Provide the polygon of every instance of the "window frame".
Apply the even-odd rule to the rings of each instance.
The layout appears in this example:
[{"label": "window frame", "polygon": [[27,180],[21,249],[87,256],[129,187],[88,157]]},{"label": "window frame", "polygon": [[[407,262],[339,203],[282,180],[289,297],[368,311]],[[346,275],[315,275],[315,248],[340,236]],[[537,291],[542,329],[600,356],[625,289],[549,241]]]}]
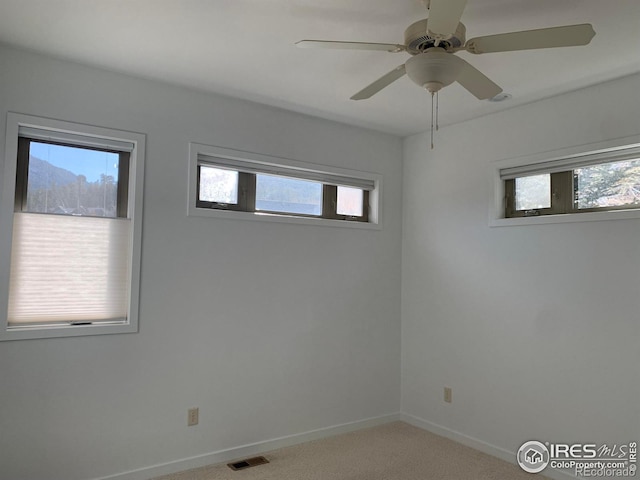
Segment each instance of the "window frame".
[{"label": "window frame", "polygon": [[567,213],[579,213],[573,209],[572,197],[573,197],[573,171],[564,171],[560,172],[551,173],[550,184],[550,193],[551,207],[545,208],[518,210],[515,208],[516,198],[516,179],[509,179],[505,180],[505,218],[516,218],[549,215],[557,215]]},{"label": "window frame", "polygon": [[[248,209],[251,204],[255,205],[255,197],[252,202],[250,197],[249,199],[250,192],[255,192],[255,185],[250,189],[250,185],[255,183],[255,176],[242,172],[238,172],[238,200],[236,204],[233,204],[221,202],[205,201],[200,199],[200,188],[196,189],[196,208],[219,209],[233,211],[249,211]],[[200,181],[202,164],[197,164],[197,184],[199,187]],[[216,167],[221,169],[233,171],[229,169]]]},{"label": "window frame", "polygon": [[31,142],[91,150],[113,153],[119,155],[118,166],[118,172],[116,202],[116,217],[106,217],[109,218],[128,218],[128,209],[129,173],[131,153],[119,150],[101,147],[95,147],[83,145],[82,146],[68,142],[35,139],[27,136],[18,136],[18,147],[16,172],[14,212],[29,212],[26,208],[27,203],[29,162],[31,150]]},{"label": "window frame", "polygon": [[[9,112],[7,116],[5,154],[5,160],[3,169],[0,211],[0,341],[108,334],[133,333],[138,331],[138,322],[143,199],[143,180],[146,136],[143,134]],[[131,222],[131,230],[129,234],[130,249],[127,255],[127,262],[129,266],[129,290],[126,322],[97,322],[93,324],[77,323],[41,325],[9,326],[7,319],[13,233],[13,216],[16,209],[16,201],[26,197],[25,192],[17,192],[18,156],[18,146],[21,136],[20,131],[33,129],[51,134],[51,140],[45,140],[45,143],[61,143],[55,139],[66,138],[62,143],[70,146],[108,150],[108,145],[123,143],[132,144],[133,148],[129,155],[128,178],[118,178],[126,183],[127,197],[126,207],[118,200],[118,218],[127,217]],[[21,188],[26,189],[26,175],[23,171]],[[76,137],[83,140],[74,141]]]},{"label": "window frame", "polygon": [[336,219],[345,221],[368,222],[370,209],[369,202],[370,191],[366,190],[363,190],[363,215],[359,216],[351,216],[337,213],[337,200],[338,186],[336,185],[323,185],[323,218]]},{"label": "window frame", "polygon": [[[640,134],[615,139],[519,157],[503,159],[489,164],[493,183],[493,194],[489,209],[489,226],[494,227],[583,222],[640,218],[640,207],[603,207],[584,209],[575,208],[573,194],[574,183],[573,170],[581,164],[585,166],[620,161],[636,155],[640,158]],[[523,211],[515,211],[514,181],[503,179],[504,170],[513,172],[522,171],[523,175],[515,175],[519,177],[541,173],[552,173],[552,207],[548,209],[541,209],[537,216],[534,211],[528,215]]]},{"label": "window frame", "polygon": [[[189,190],[187,212],[188,216],[195,216],[247,220],[272,221],[276,222],[354,228],[381,229],[380,203],[382,188],[382,177],[377,174],[301,162],[289,159],[191,142],[189,146]],[[278,212],[255,211],[255,178],[257,173],[315,181],[323,184],[322,216]],[[241,191],[240,178],[244,173],[248,179],[246,184],[250,187],[246,193],[248,197],[248,207],[244,209],[213,202],[203,202],[199,200],[199,185],[200,165],[207,163],[216,168],[225,168],[233,170],[233,165],[237,163],[240,174],[239,178],[238,203],[241,203],[240,197],[245,193]],[[330,184],[320,181],[325,176],[335,183],[340,183],[340,179],[355,181],[359,179],[364,183],[373,184],[373,190],[364,190],[363,205],[364,215],[359,217],[336,214],[337,184]],[[252,170],[247,174],[239,169]],[[331,195],[332,189],[336,193]]]},{"label": "window frame", "polygon": [[515,179],[509,179],[505,180],[505,218],[513,218],[539,216],[547,215],[578,214],[594,212],[602,212],[632,210],[640,210],[640,205],[629,205],[609,206],[582,208],[576,206],[577,203],[576,198],[578,177],[572,169],[566,171],[550,173],[551,179],[551,207],[547,208],[520,210],[515,209],[516,196],[515,185]]}]

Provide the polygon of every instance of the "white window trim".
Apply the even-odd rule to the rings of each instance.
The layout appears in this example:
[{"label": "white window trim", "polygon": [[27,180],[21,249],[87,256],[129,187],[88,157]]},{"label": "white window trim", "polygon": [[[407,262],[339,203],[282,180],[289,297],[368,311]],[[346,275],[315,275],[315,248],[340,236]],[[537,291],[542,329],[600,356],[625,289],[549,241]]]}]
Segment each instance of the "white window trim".
[{"label": "white window trim", "polygon": [[[5,154],[0,209],[0,341],[58,337],[66,337],[105,334],[133,333],[138,331],[138,321],[142,227],[143,179],[146,135],[142,134],[86,125],[10,112],[7,116]],[[14,201],[19,129],[28,127],[71,135],[75,134],[100,139],[132,143],[134,147],[130,159],[129,188],[129,215],[132,225],[130,242],[132,246],[128,260],[131,268],[130,275],[130,293],[127,318],[127,323],[86,325],[30,326],[22,328],[13,327],[9,330],[7,319],[13,225]]]},{"label": "white window trim", "polygon": [[554,215],[546,215],[512,218],[505,218],[504,189],[504,182],[499,171],[509,168],[553,162],[561,163],[575,157],[606,153],[608,150],[613,155],[622,148],[640,148],[640,134],[606,141],[576,146],[514,158],[505,159],[494,162],[489,166],[493,189],[493,197],[490,202],[489,209],[489,227],[495,227],[569,223],[595,221],[634,219],[640,218],[640,209],[619,210],[595,212],[588,212]]},{"label": "white window trim", "polygon": [[[191,142],[189,146],[188,200],[187,211],[188,216],[231,219],[240,220],[254,220],[294,224],[377,230],[382,230],[381,208],[382,188],[382,176],[377,174],[315,164],[250,152]],[[375,188],[369,194],[370,213],[369,222],[357,222],[319,218],[298,217],[291,215],[269,214],[257,212],[250,212],[221,210],[196,207],[197,187],[197,172],[199,156],[204,156],[222,159],[226,165],[232,165],[235,160],[240,165],[251,163],[259,170],[260,165],[271,167],[282,166],[288,168],[320,174],[340,176],[348,178],[358,178],[374,182]]]}]

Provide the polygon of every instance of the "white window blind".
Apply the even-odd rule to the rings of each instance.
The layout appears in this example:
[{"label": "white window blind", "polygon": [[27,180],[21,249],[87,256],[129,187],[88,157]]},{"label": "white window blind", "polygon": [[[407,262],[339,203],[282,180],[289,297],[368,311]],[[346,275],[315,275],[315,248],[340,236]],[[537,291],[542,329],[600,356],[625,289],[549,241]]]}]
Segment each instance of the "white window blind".
[{"label": "white window blind", "polygon": [[334,174],[279,165],[275,165],[221,157],[214,157],[200,154],[197,161],[201,164],[210,165],[214,167],[221,167],[237,171],[249,173],[264,174],[301,179],[319,182],[332,185],[358,188],[364,190],[370,191],[375,189],[375,183],[373,180]]},{"label": "white window blind", "polygon": [[532,164],[500,169],[500,179],[505,180],[548,173],[554,173],[572,170],[577,168],[606,163],[610,163],[640,158],[640,145],[632,145],[616,148],[603,150],[553,159],[548,161]]},{"label": "white window blind", "polygon": [[110,150],[126,152],[131,152],[135,149],[133,143],[115,139],[76,134],[57,130],[20,126],[19,129],[19,137],[23,137],[38,140],[53,142],[57,142],[79,146],[85,146]]},{"label": "white window blind", "polygon": [[60,323],[89,322],[125,322],[127,318],[127,307],[129,303],[129,265],[131,221],[125,218],[104,218],[24,213],[14,213],[8,317],[8,326],[37,326]]}]

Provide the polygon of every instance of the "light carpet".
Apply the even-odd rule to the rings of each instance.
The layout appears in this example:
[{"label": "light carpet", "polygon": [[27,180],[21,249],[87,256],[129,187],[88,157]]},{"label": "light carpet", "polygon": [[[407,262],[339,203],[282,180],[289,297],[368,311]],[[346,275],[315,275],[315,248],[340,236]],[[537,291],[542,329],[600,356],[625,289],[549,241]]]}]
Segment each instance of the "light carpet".
[{"label": "light carpet", "polygon": [[[524,472],[519,467],[403,422],[395,422],[271,451],[263,454],[271,463],[233,472],[226,464],[213,465],[156,478],[155,480],[392,480],[530,480],[533,476]],[[536,479],[543,480],[543,476],[535,475]]]}]

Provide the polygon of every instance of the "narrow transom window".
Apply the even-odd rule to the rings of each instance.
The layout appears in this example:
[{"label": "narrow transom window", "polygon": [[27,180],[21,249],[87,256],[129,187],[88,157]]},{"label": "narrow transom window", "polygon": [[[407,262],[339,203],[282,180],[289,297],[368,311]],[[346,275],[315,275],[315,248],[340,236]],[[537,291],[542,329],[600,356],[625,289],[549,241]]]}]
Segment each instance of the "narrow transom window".
[{"label": "narrow transom window", "polygon": [[375,218],[371,215],[371,195],[378,187],[373,179],[326,172],[315,169],[263,161],[236,158],[235,151],[215,148],[215,150],[234,153],[233,157],[206,155],[198,152],[192,156],[193,168],[195,172],[195,209],[239,211],[252,214],[258,218],[273,217],[310,218],[369,223]]},{"label": "narrow transom window", "polygon": [[543,163],[500,169],[500,177],[504,181],[505,199],[505,217],[519,217],[633,209],[640,209],[640,147],[636,145],[572,156]]}]

